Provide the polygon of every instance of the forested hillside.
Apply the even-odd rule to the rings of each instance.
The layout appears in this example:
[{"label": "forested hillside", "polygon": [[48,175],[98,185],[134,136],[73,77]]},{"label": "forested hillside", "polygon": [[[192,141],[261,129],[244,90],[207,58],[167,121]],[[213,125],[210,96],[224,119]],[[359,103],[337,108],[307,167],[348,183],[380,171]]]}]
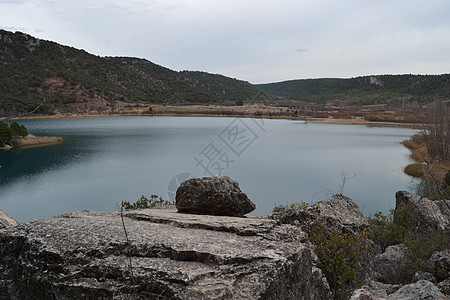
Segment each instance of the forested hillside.
[{"label": "forested hillside", "polygon": [[442,75],[389,75],[369,76],[346,79],[317,79],[295,80],[276,83],[257,85],[257,87],[271,95],[289,99],[319,102],[334,100],[343,101],[350,104],[364,104],[402,102],[406,100],[414,101],[418,103],[427,103],[436,98],[450,98],[450,74]]},{"label": "forested hillside", "polygon": [[174,71],[144,59],[127,57],[99,57],[78,49],[60,45],[54,42],[41,40],[19,32],[14,33],[0,30],[0,116],[9,116],[32,110],[39,106],[37,113],[50,114],[56,112],[103,113],[117,113],[125,105],[176,104],[209,103],[222,104],[241,104],[246,101],[262,101],[273,99],[301,100],[309,102],[365,105],[386,103],[395,105],[406,104],[416,106],[428,103],[435,99],[450,99],[450,74],[438,75],[383,75],[341,79],[334,78],[297,80],[257,85],[216,74],[194,71]]},{"label": "forested hillside", "polygon": [[118,102],[134,103],[138,102],[153,103],[215,103],[228,100],[253,100],[263,93],[254,87],[250,83],[221,76],[198,72],[177,72],[143,59],[124,57],[99,57],[71,47],[63,46],[53,42],[40,40],[29,35],[18,32],[14,33],[0,30],[0,116],[32,110],[45,98],[45,102],[39,109],[39,113],[50,113],[57,109],[64,111],[80,103],[96,105],[100,108],[113,105]]}]

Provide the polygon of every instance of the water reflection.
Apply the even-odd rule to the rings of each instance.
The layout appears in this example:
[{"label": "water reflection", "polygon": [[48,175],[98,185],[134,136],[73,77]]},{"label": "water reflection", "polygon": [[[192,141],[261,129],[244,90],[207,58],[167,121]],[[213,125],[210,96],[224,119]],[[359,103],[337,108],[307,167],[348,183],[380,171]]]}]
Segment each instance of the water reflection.
[{"label": "water reflection", "polygon": [[381,209],[386,212],[394,205],[394,194],[398,190],[407,188],[411,180],[401,171],[408,162],[408,151],[399,142],[413,134],[414,130],[403,128],[382,128],[359,126],[316,124],[284,120],[265,120],[265,129],[257,132],[258,137],[238,156],[228,148],[221,135],[234,120],[230,118],[131,117],[46,120],[28,120],[22,121],[32,134],[60,136],[67,141],[61,144],[6,151],[0,152],[0,207],[19,221],[43,218],[73,210],[116,210],[116,204],[123,200],[134,201],[141,195],[158,194],[167,199],[169,182],[178,174],[185,173],[204,176],[204,171],[194,159],[211,141],[233,160],[228,169],[223,172],[239,182],[242,189],[257,206],[254,215],[269,214],[275,205],[302,201],[312,202],[325,199],[332,193],[339,191],[341,170],[356,176],[346,183],[344,193],[356,201],[367,215]]}]

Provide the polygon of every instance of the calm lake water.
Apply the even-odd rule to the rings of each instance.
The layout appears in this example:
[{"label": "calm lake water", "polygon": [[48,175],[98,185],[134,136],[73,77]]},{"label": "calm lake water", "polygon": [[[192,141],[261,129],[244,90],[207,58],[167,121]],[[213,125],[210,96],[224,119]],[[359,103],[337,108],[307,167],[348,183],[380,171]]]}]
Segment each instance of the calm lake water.
[{"label": "calm lake water", "polygon": [[415,133],[413,129],[304,123],[299,121],[219,118],[159,117],[100,117],[98,118],[27,120],[21,121],[34,135],[60,136],[65,139],[65,143],[4,151],[0,151],[0,208],[20,222],[47,217],[76,210],[118,210],[117,205],[123,200],[134,202],[142,195],[158,194],[165,199],[171,199],[178,183],[190,176],[201,176],[225,174],[238,181],[241,188],[257,206],[254,215],[267,215],[276,205],[305,201],[310,203],[330,198],[331,194],[340,192],[342,170],[348,176],[343,192],[357,203],[367,216],[380,210],[386,212],[395,206],[395,191],[409,188],[412,180],[401,171],[408,163],[408,151],[399,143]]}]

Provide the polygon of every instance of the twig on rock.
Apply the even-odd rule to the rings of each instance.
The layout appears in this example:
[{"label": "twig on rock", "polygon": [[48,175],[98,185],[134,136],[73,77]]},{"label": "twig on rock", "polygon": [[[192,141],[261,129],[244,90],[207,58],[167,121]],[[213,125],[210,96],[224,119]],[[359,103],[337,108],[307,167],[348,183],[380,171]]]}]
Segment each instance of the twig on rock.
[{"label": "twig on rock", "polygon": [[123,215],[124,201],[122,201],[121,210],[121,217],[123,228],[125,235],[127,243],[129,260],[129,267],[131,275],[132,283],[133,286],[134,300],[136,299],[136,291],[134,275],[132,266],[131,251],[131,243],[129,239],[125,224]]}]

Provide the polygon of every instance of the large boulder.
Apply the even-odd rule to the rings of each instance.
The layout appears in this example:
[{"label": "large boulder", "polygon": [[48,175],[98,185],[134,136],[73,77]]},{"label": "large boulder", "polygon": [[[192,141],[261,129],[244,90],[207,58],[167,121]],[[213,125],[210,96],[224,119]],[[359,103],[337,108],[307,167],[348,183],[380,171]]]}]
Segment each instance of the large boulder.
[{"label": "large boulder", "polygon": [[450,278],[447,279],[439,283],[437,286],[441,292],[447,296],[450,300]]},{"label": "large boulder", "polygon": [[434,252],[427,262],[427,268],[437,275],[437,279],[442,280],[450,278],[450,248],[448,249]]},{"label": "large boulder", "polygon": [[415,283],[406,285],[402,287],[394,293],[390,295],[385,299],[389,300],[426,300],[430,299],[449,300],[431,281],[421,280]]},{"label": "large boulder", "polygon": [[354,291],[350,299],[351,300],[430,300],[434,299],[445,300],[449,300],[432,282],[425,280],[421,280],[415,283],[405,285],[400,288],[396,287],[396,291],[392,292],[393,286],[389,285],[382,286],[378,286],[373,287],[369,285]]},{"label": "large boulder", "polygon": [[405,253],[406,249],[405,245],[401,244],[387,247],[384,253],[376,255],[373,260],[372,272],[373,272],[372,276],[373,280],[388,284],[400,284],[410,282],[411,278],[408,278],[405,271]]},{"label": "large boulder", "polygon": [[419,211],[419,227],[423,229],[442,230],[450,230],[450,200],[444,200],[434,201],[427,198],[423,198],[417,202],[417,206]]},{"label": "large boulder", "polygon": [[[271,217],[276,220],[281,224],[289,224],[294,225],[300,228],[310,235],[315,221],[321,220],[324,227],[332,232],[340,231],[346,234],[366,237],[369,230],[369,225],[368,220],[364,215],[357,204],[351,199],[341,194],[335,194],[328,200],[319,201],[311,205],[307,205],[294,209],[288,209],[280,213],[274,213]],[[372,256],[382,251],[369,239],[365,239],[365,246],[371,251],[363,251],[359,253],[362,260],[359,264],[357,271],[357,279],[365,281],[371,279],[372,271]]]},{"label": "large boulder", "polygon": [[313,222],[320,219],[324,221],[323,225],[331,231],[344,230],[342,231],[358,234],[364,229],[369,227],[368,220],[355,202],[351,199],[341,194],[335,194],[328,200],[319,201],[309,206],[301,207],[298,209],[289,209],[278,215],[274,216],[274,218],[279,220],[280,223],[297,225],[307,232],[310,229]]},{"label": "large boulder", "polygon": [[398,290],[401,287],[397,285],[392,285],[374,281],[370,281],[370,282],[358,289],[353,292],[350,300],[376,300],[385,299],[391,294]]},{"label": "large boulder", "polygon": [[0,230],[5,228],[17,226],[18,224],[16,221],[3,211],[0,208]]},{"label": "large boulder", "polygon": [[119,212],[98,212],[82,211],[57,216],[44,220],[28,222],[0,231],[0,299],[133,299],[133,287],[129,261],[131,259],[138,299],[190,299],[330,299],[329,287],[320,270],[315,267],[315,256],[309,243],[304,243],[306,234],[293,225],[281,225],[272,219],[251,217],[246,218],[189,214],[179,214],[174,206],[165,208],[130,211],[124,212],[124,220],[130,244],[129,252]]},{"label": "large boulder", "polygon": [[[413,196],[408,192],[404,191],[400,191],[396,193],[396,207],[395,212],[397,212],[400,207],[404,205],[410,205],[412,209],[416,209],[418,215],[417,222],[417,226],[416,230],[420,231],[431,230],[450,230],[450,200],[444,200],[434,201],[427,198],[423,198],[418,201],[414,201]],[[394,212],[394,222],[395,220],[395,214]]]},{"label": "large boulder", "polygon": [[250,201],[246,194],[241,191],[238,183],[227,176],[219,175],[218,176],[188,179],[179,186],[176,193],[176,208],[181,212],[199,214],[219,215],[226,216],[243,216],[251,212],[256,208],[255,204]]}]

